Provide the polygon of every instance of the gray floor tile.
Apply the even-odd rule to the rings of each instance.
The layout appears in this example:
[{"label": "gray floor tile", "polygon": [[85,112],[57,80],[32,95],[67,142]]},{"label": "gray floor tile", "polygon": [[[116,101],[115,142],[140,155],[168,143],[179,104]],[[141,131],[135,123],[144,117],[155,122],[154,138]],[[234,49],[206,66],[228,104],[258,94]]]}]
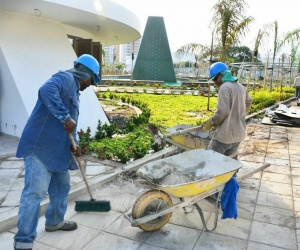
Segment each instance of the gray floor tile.
[{"label": "gray floor tile", "polygon": [[254,242],[252,242],[250,241],[248,245],[247,250],[284,250],[288,248],[281,248],[273,246],[262,244]]},{"label": "gray floor tile", "polygon": [[77,222],[78,224],[95,229],[99,230],[103,230],[105,229],[118,219],[123,214],[114,211],[111,211],[107,212],[84,212],[76,214],[72,219],[73,220]]},{"label": "gray floor tile", "polygon": [[156,246],[164,248],[173,249],[184,249],[186,250],[193,249],[201,233],[201,231],[189,228],[181,227],[176,225],[170,224],[166,224],[164,227],[152,233],[146,243]]},{"label": "gray floor tile", "polygon": [[165,249],[167,248],[162,248],[147,244],[143,244],[138,250],[160,250]]},{"label": "gray floor tile", "polygon": [[283,166],[272,164],[272,165],[265,169],[264,171],[266,172],[270,172],[280,174],[290,175],[291,173],[290,166]]},{"label": "gray floor tile", "polygon": [[2,203],[1,202],[1,206],[9,206],[7,207],[12,206],[19,206],[21,193],[23,191],[9,191],[6,196]]},{"label": "gray floor tile", "polygon": [[254,221],[253,222],[253,223],[250,236],[250,240],[266,244],[269,244],[277,247],[281,247],[289,249],[297,249],[296,239],[295,234],[293,230],[289,228],[276,225],[273,225],[265,223]]},{"label": "gray floor tile", "polygon": [[141,244],[141,243],[128,239],[118,236],[110,234],[103,232],[101,232],[98,236],[86,245],[82,250],[94,250],[92,249],[103,250],[112,249],[133,250],[138,249]]},{"label": "gray floor tile", "polygon": [[291,184],[280,183],[278,182],[268,181],[262,180],[261,183],[260,188],[259,190],[263,192],[267,192],[271,193],[284,195],[291,196],[292,196],[292,188]]},{"label": "gray floor tile", "polygon": [[[247,239],[250,232],[251,222],[251,220],[247,220],[242,218],[234,219],[228,219],[222,220],[221,217],[223,215],[219,215],[217,228],[215,229],[214,233],[216,233],[228,236],[239,238],[245,240]],[[208,224],[209,224],[210,229],[211,228],[213,224],[213,220],[211,216]]]},{"label": "gray floor tile", "polygon": [[260,180],[247,178],[248,179],[246,179],[239,183],[241,189],[245,189],[258,191],[259,190]]},{"label": "gray floor tile", "polygon": [[235,238],[222,235],[219,235],[212,232],[203,232],[200,237],[194,249],[195,250],[241,250],[246,249],[247,241]]},{"label": "gray floor tile", "polygon": [[287,196],[283,195],[270,193],[264,192],[259,192],[258,197],[257,204],[263,205],[266,206],[280,208],[284,209],[293,210],[293,201],[291,196]]},{"label": "gray floor tile", "polygon": [[13,238],[14,234],[7,232],[0,234],[0,249],[7,250],[14,250],[13,244],[14,242]]},{"label": "gray floor tile", "polygon": [[250,203],[254,204],[256,203],[258,191],[254,190],[244,189],[240,189],[237,195],[237,201],[239,202]]},{"label": "gray floor tile", "polygon": [[269,181],[281,183],[291,184],[291,176],[289,175],[280,174],[274,173],[264,172],[262,176],[262,180],[267,181]]},{"label": "gray floor tile", "polygon": [[290,162],[289,159],[276,158],[266,157],[265,159],[265,163],[270,163],[272,166],[272,164],[276,165],[285,166],[290,166]]},{"label": "gray floor tile", "polygon": [[250,220],[253,218],[254,212],[255,204],[241,202],[237,202],[238,212],[238,218],[242,218]]},{"label": "gray floor tile", "polygon": [[284,227],[288,227],[293,228],[295,222],[294,213],[292,210],[288,210],[277,208],[258,205],[257,205],[255,210],[254,219],[256,221],[264,222],[265,223],[272,224]]},{"label": "gray floor tile", "polygon": [[24,162],[22,161],[5,161],[1,163],[0,166],[1,169],[23,169],[24,167]]},{"label": "gray floor tile", "polygon": [[140,242],[145,242],[149,237],[151,233],[152,232],[148,232],[144,231],[138,227],[132,227],[129,221],[122,216],[119,218],[108,227],[105,231],[111,234],[118,235],[135,241]]},{"label": "gray floor tile", "polygon": [[[72,231],[57,231],[45,234],[43,237],[39,238],[39,242],[46,245],[52,246],[59,249],[64,249],[81,250],[101,233],[101,231],[93,229],[89,227],[87,227],[80,225],[76,230]],[[95,248],[90,248],[93,249],[97,249]]]}]

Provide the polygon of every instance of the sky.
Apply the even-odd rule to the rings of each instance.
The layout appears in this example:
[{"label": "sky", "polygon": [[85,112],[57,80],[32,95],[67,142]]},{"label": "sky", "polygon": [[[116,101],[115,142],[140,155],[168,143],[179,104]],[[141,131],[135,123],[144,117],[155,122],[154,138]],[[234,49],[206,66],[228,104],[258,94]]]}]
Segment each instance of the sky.
[{"label": "sky", "polygon": [[[142,36],[147,20],[148,16],[163,16],[171,51],[174,52],[180,47],[188,43],[197,43],[210,46],[212,34],[212,28],[210,28],[210,22],[213,15],[212,8],[219,0],[111,0],[130,10],[140,18],[142,29]],[[263,26],[276,20],[278,21],[278,37],[281,38],[288,32],[300,27],[300,14],[299,10],[300,0],[245,0],[248,6],[245,9],[245,15],[254,17],[255,21],[250,26],[250,32],[241,41],[241,46],[246,46],[253,49],[258,32]],[[266,39],[259,50],[261,57],[266,57],[268,51],[273,50],[274,33],[270,32],[269,39]],[[290,50],[289,46],[285,46],[278,54],[286,53],[290,55]]]}]

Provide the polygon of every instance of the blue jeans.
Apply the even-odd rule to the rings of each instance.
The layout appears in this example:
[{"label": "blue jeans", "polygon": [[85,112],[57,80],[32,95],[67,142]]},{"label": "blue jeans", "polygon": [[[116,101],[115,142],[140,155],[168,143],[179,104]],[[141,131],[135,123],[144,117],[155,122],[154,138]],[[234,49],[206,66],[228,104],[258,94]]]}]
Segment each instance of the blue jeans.
[{"label": "blue jeans", "polygon": [[[235,143],[227,144],[222,143],[216,140],[211,140],[209,144],[208,149],[209,149],[224,155],[227,156],[228,156],[237,152],[240,144],[240,142]],[[233,159],[238,159],[238,156],[234,156]]]},{"label": "blue jeans", "polygon": [[45,214],[47,227],[53,227],[65,224],[64,223],[64,216],[66,212],[68,202],[67,198],[70,188],[70,176],[69,171],[62,173],[57,173],[49,171],[36,155],[29,155],[24,158],[25,168],[25,185],[21,195],[18,217],[18,222],[17,224],[18,230],[14,238],[16,248],[32,248],[34,239],[35,239],[37,234],[36,230],[40,213],[40,204],[43,200],[48,192],[50,201]]},{"label": "blue jeans", "polygon": [[296,86],[296,98],[300,98],[300,86]]}]

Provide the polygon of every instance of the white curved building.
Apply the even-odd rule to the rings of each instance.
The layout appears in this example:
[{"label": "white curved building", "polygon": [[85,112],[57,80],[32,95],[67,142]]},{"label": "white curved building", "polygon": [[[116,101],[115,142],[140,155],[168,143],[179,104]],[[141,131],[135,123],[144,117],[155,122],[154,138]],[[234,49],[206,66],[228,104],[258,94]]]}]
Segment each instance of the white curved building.
[{"label": "white curved building", "polygon": [[[0,132],[15,137],[20,137],[23,129],[35,105],[39,87],[54,74],[60,70],[65,70],[73,67],[73,61],[82,54],[89,53],[101,61],[101,51],[103,46],[122,44],[137,40],[141,37],[140,21],[137,16],[122,6],[108,0],[0,0]],[[108,122],[106,116],[95,95],[92,86],[81,93],[80,116],[77,128],[85,130],[89,125],[94,133],[99,119],[103,122]]]}]

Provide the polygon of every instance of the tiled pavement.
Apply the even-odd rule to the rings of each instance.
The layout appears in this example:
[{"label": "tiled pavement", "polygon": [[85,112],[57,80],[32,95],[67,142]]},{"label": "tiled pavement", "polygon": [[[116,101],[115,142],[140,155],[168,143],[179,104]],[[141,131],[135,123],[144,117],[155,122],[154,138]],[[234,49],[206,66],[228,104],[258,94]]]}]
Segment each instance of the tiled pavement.
[{"label": "tiled pavement", "polygon": [[[44,229],[44,217],[39,218],[38,235],[33,249],[83,249],[87,250],[102,249],[138,249],[142,250],[151,249],[266,249],[297,249],[300,242],[300,159],[299,151],[300,133],[300,128],[254,124],[249,124],[247,131],[247,136],[240,148],[241,154],[239,158],[244,164],[239,174],[260,166],[265,163],[272,163],[263,173],[258,173],[240,183],[240,190],[238,194],[238,206],[239,216],[237,220],[231,219],[222,220],[219,217],[217,229],[212,232],[206,232],[203,228],[199,215],[195,210],[191,213],[185,214],[181,208],[174,211],[169,223],[158,231],[149,233],[133,227],[123,216],[126,211],[130,211],[135,201],[144,190],[129,179],[119,177],[114,181],[92,190],[96,200],[107,199],[111,201],[112,209],[109,213],[78,213],[74,211],[74,202],[70,201],[66,218],[76,221],[79,225],[78,229],[72,232],[57,232],[47,233]],[[0,176],[1,184],[0,197],[5,197],[1,204],[0,211],[0,217],[12,206],[17,206],[22,186],[22,177],[22,161],[16,161],[14,157],[3,161],[0,165]],[[90,175],[89,181],[95,182],[95,178],[124,167],[96,164],[87,159],[86,164],[93,166],[93,171],[98,171],[95,176]],[[12,244],[16,228],[11,228],[0,234],[0,249],[13,249]],[[200,205],[203,209],[209,227],[213,222],[213,208],[207,203],[201,200]],[[81,182],[80,173],[72,175],[73,186]],[[87,194],[79,199],[89,199]],[[96,166],[104,165],[102,169]]]}]

